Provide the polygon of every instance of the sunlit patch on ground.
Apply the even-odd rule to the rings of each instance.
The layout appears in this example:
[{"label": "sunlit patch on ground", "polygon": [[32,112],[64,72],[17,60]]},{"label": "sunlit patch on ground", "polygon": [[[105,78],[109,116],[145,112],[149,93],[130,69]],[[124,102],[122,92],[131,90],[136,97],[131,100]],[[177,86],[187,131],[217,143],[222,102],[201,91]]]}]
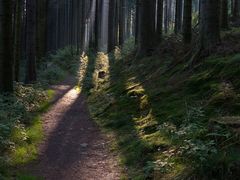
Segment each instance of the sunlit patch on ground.
[{"label": "sunlit patch on ground", "polygon": [[[58,103],[54,104],[51,109],[50,113],[46,113],[43,118],[47,121],[44,122],[48,124],[47,129],[44,130],[48,131],[46,133],[48,134],[55,130],[55,129],[58,124],[56,122],[55,123],[51,117],[54,117],[54,119],[61,119],[69,109],[79,96],[79,92],[77,89],[73,88],[69,90],[62,98],[58,100]],[[62,90],[62,86],[60,86],[61,91]],[[54,112],[54,114],[51,113]],[[66,87],[68,87],[67,85]]]}]

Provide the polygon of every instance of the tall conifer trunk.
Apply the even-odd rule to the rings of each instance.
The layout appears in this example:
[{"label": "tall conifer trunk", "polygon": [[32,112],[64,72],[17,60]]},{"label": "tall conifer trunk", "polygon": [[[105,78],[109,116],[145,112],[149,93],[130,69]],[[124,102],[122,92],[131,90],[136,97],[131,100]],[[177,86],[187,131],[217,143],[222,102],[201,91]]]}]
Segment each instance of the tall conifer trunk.
[{"label": "tall conifer trunk", "polygon": [[[144,0],[140,0],[140,7],[139,11],[140,15],[139,22],[139,32],[138,49],[137,56],[139,57],[146,56],[151,54],[154,48],[155,42],[155,35],[154,37],[155,31],[155,9],[156,1],[154,0],[150,0],[148,1]],[[150,16],[150,20],[149,18]]]},{"label": "tall conifer trunk", "polygon": [[221,20],[220,24],[222,29],[228,29],[228,23],[229,25],[228,20],[228,0],[221,0],[221,16],[220,20]]},{"label": "tall conifer trunk", "polygon": [[163,0],[158,0],[157,3],[157,30],[156,28],[157,39],[159,42],[162,38],[163,30]]},{"label": "tall conifer trunk", "polygon": [[176,0],[176,6],[175,21],[175,25],[174,30],[175,34],[179,33],[181,31],[182,27],[182,12],[183,0]]},{"label": "tall conifer trunk", "polygon": [[12,1],[10,0],[0,0],[0,91],[7,92],[12,92],[13,90],[13,61],[12,34]]},{"label": "tall conifer trunk", "polygon": [[220,34],[219,15],[220,9],[219,11],[220,4],[219,0],[202,0],[201,3],[201,20],[200,25],[201,47],[203,49],[210,49],[217,45],[219,42],[220,44]]},{"label": "tall conifer trunk", "polygon": [[22,23],[23,25],[22,16],[22,12],[23,0],[16,0],[16,8],[15,21],[15,25],[14,42],[14,77],[15,81],[19,82],[19,69],[21,57],[22,45],[21,41],[22,37]]},{"label": "tall conifer trunk", "polygon": [[27,17],[26,15],[27,21],[27,27],[26,32],[27,30],[26,49],[27,58],[26,77],[25,82],[28,83],[32,83],[36,82],[36,9],[36,0],[27,0]]},{"label": "tall conifer trunk", "polygon": [[184,0],[184,8],[183,25],[183,40],[184,44],[190,44],[192,40],[192,0]]}]

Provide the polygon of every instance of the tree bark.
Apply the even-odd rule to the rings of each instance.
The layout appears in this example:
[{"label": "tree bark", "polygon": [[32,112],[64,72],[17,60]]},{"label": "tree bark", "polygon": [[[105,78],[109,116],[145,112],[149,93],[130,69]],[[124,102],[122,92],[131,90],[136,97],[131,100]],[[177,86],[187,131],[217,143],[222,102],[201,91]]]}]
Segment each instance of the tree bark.
[{"label": "tree bark", "polygon": [[177,33],[181,32],[182,26],[182,12],[183,0],[176,0],[176,6],[175,21],[175,25],[174,30],[175,34],[179,34]]},{"label": "tree bark", "polygon": [[229,25],[228,20],[228,0],[221,0],[221,28],[224,29],[228,29]]},{"label": "tree bark", "polygon": [[[144,0],[140,0],[140,7],[139,11],[140,15],[139,24],[140,22],[139,29],[139,37],[138,46],[137,57],[141,57],[149,55],[151,55],[152,52],[154,48],[155,42],[155,35],[154,37],[155,31],[155,9],[156,1],[154,0],[150,0],[148,1]],[[149,18],[150,16],[150,20]]]},{"label": "tree bark", "polygon": [[14,77],[15,81],[19,82],[19,71],[20,61],[22,57],[21,58],[22,45],[21,41],[22,37],[22,22],[23,24],[22,17],[22,11],[23,1],[21,0],[16,0],[16,7],[15,22],[14,45]]},{"label": "tree bark", "polygon": [[157,9],[157,30],[156,28],[157,40],[160,41],[161,41],[163,32],[163,0],[158,0]]},{"label": "tree bark", "polygon": [[214,47],[218,44],[220,43],[220,35],[219,16],[219,11],[220,13],[219,6],[219,0],[202,0],[201,3],[201,18],[200,25],[201,47],[203,49],[210,49]]},{"label": "tree bark", "polygon": [[184,0],[184,8],[183,25],[183,40],[184,44],[190,44],[192,40],[192,0]]},{"label": "tree bark", "polygon": [[32,83],[36,82],[36,0],[27,0],[27,31],[26,48],[27,60],[26,77],[25,82],[28,83]]},{"label": "tree bark", "polygon": [[5,92],[13,92],[13,55],[12,50],[13,52],[12,43],[12,1],[10,0],[0,0],[0,91]]},{"label": "tree bark", "polygon": [[240,15],[239,10],[239,0],[234,0],[233,11],[233,19],[236,20],[238,19]]},{"label": "tree bark", "polygon": [[108,52],[110,52],[115,49],[114,48],[116,44],[115,39],[115,35],[117,31],[116,27],[115,29],[116,12],[116,0],[110,0],[109,5],[108,23]]}]

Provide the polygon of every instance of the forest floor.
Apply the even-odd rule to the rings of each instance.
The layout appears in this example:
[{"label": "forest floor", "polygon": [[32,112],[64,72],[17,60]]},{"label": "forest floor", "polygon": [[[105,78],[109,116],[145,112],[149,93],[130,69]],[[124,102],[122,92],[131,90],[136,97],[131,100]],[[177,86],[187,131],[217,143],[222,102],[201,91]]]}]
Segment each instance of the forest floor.
[{"label": "forest floor", "polygon": [[68,77],[65,81],[53,87],[56,93],[55,98],[52,103],[52,107],[43,116],[44,141],[40,144],[39,149],[40,154],[38,160],[32,164],[28,165],[27,169],[33,175],[42,179],[52,180],[56,179],[63,180],[82,180],[91,180],[96,179],[113,180],[120,179],[120,169],[117,162],[116,155],[110,152],[108,146],[110,142],[109,138],[103,135],[95,123],[91,119],[89,114],[85,96],[80,93],[74,88],[75,84],[74,78]]}]

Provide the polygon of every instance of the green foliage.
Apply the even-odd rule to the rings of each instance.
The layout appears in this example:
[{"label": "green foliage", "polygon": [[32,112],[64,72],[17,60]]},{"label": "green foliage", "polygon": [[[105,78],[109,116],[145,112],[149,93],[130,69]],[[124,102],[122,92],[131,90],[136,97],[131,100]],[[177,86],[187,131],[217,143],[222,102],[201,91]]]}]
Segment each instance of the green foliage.
[{"label": "green foliage", "polygon": [[55,84],[60,81],[64,79],[66,76],[66,71],[65,71],[57,65],[56,64],[53,64],[49,65],[46,69],[46,67],[39,71],[39,76],[41,83],[46,84]]},{"label": "green foliage", "polygon": [[126,56],[132,53],[135,49],[135,38],[131,37],[133,38],[129,38],[127,41],[126,40],[122,49],[122,53],[121,51],[122,56]]},{"label": "green foliage", "polygon": [[43,61],[40,65],[40,67],[38,71],[39,82],[47,87],[50,84],[55,84],[60,81],[64,79],[68,73],[76,76],[79,70],[79,66],[80,62],[79,55],[76,54],[76,50],[74,50],[74,48],[69,47],[65,47],[65,48],[57,50],[56,53],[50,55],[43,59]]},{"label": "green foliage", "polygon": [[57,65],[64,70],[71,73],[72,74],[74,74],[78,72],[79,64],[80,60],[79,57],[76,52],[75,48],[69,47],[67,47],[62,49],[56,50],[58,51],[54,54],[51,54],[49,58],[47,60],[48,63],[51,62],[55,63]]},{"label": "green foliage", "polygon": [[32,85],[24,86],[23,84],[17,83],[15,86],[15,94],[13,95],[5,94],[7,95],[0,95],[0,162],[0,174],[5,175],[7,172],[6,167],[10,167],[28,162],[35,158],[37,152],[36,145],[42,137],[42,128],[40,118],[34,114],[41,108],[42,104],[50,98],[48,93],[44,90],[38,85]]}]

